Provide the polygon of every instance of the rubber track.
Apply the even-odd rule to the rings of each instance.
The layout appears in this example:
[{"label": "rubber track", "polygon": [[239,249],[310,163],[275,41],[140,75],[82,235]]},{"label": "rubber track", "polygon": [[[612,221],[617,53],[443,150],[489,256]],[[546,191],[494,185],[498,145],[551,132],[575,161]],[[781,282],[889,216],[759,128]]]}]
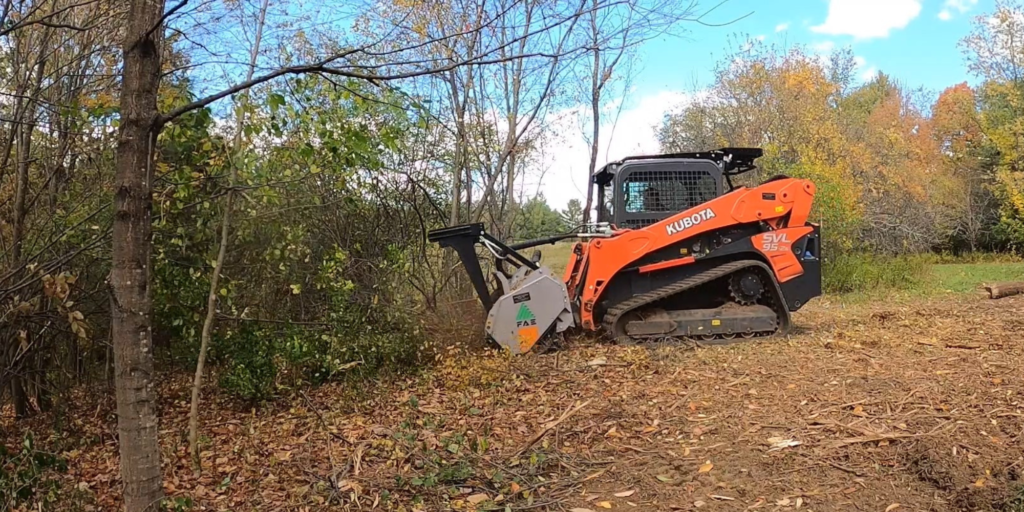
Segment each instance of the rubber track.
[{"label": "rubber track", "polygon": [[[762,268],[772,275],[770,269],[760,261],[754,260],[740,260],[725,264],[682,280],[634,297],[619,304],[608,310],[604,316],[602,324],[607,334],[613,337],[615,332],[614,326],[621,316],[628,312],[645,305],[653,303],[659,300],[712,281],[748,267],[758,267]],[[780,328],[782,323],[789,319],[780,319]],[[778,289],[773,279],[772,284]]]}]

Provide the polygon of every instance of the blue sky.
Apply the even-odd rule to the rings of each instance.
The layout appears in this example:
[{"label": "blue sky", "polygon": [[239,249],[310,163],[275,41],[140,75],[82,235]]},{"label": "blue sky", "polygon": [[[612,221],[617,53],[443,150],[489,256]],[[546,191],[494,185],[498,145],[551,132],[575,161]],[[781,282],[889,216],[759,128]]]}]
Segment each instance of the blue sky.
[{"label": "blue sky", "polygon": [[[994,0],[729,0],[706,17],[709,22],[729,21],[750,13],[747,17],[725,27],[707,27],[692,23],[686,38],[664,38],[648,43],[643,50],[643,69],[637,82],[640,94],[697,83],[704,86],[713,79],[711,71],[713,64],[727,54],[730,41],[738,37],[763,37],[765,42],[782,47],[802,45],[813,51],[823,51],[831,47],[850,47],[856,55],[864,59],[863,71],[880,70],[895,77],[909,87],[923,86],[938,92],[950,85],[964,81],[974,82],[968,74],[958,43],[969,32],[971,19],[979,14],[994,11]],[[701,7],[707,9],[715,5],[703,0]]]},{"label": "blue sky", "polygon": [[[617,115],[610,109],[603,123],[599,164],[626,156],[657,152],[656,129],[665,114],[685,102],[689,96],[712,83],[715,64],[733,53],[736,47],[749,38],[762,39],[764,43],[781,47],[805,46],[811,52],[826,54],[833,48],[850,47],[859,65],[856,74],[859,80],[869,79],[876,71],[884,72],[909,88],[923,87],[935,96],[947,87],[965,81],[973,85],[978,81],[968,73],[958,42],[970,32],[973,17],[994,11],[996,0],[729,0],[704,19],[709,23],[721,23],[750,15],[725,27],[709,27],[690,22],[684,37],[665,37],[646,43],[641,50],[636,78]],[[545,166],[524,180],[525,194],[543,193],[553,207],[562,208],[572,198],[585,198],[588,150],[570,108],[557,123],[564,123],[554,131],[561,134],[546,145]],[[720,0],[699,0],[705,11]]]}]

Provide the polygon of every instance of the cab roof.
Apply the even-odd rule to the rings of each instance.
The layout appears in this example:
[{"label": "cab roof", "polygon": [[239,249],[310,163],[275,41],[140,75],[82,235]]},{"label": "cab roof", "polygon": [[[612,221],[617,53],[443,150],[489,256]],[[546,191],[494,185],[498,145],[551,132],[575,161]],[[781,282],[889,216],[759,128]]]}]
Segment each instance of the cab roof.
[{"label": "cab roof", "polygon": [[726,176],[732,176],[740,174],[756,169],[753,161],[763,155],[763,150],[759,148],[727,148],[698,152],[671,153],[651,155],[631,156],[606,164],[592,175],[592,182],[599,185],[608,183],[623,164],[636,162],[666,160],[703,160],[712,161],[721,168]]}]

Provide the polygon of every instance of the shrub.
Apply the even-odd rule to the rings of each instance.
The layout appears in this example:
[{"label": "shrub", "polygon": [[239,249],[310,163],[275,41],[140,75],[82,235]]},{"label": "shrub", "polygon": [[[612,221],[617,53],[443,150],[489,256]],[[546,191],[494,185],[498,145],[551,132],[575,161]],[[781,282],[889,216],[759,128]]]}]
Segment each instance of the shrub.
[{"label": "shrub", "polygon": [[33,504],[43,510],[43,503],[53,503],[60,489],[58,480],[50,476],[52,471],[63,472],[67,470],[66,462],[55,455],[35,449],[32,434],[27,433],[19,450],[13,451],[0,443],[0,508],[8,506],[15,510],[20,505]]},{"label": "shrub", "polygon": [[275,389],[278,370],[276,358],[277,352],[273,337],[257,326],[244,325],[238,331],[222,341],[217,348],[217,352],[222,353],[225,361],[225,368],[219,379],[220,386],[233,395],[248,401],[262,401],[271,397]]},{"label": "shrub", "polygon": [[310,384],[318,385],[337,380],[370,378],[384,371],[396,371],[415,367],[422,361],[424,337],[417,325],[398,316],[375,314],[357,315],[340,307],[332,316],[335,322],[315,326],[245,322],[215,338],[210,357],[222,367],[219,384],[230,394],[247,401],[262,401],[272,397],[280,385],[294,387]]}]

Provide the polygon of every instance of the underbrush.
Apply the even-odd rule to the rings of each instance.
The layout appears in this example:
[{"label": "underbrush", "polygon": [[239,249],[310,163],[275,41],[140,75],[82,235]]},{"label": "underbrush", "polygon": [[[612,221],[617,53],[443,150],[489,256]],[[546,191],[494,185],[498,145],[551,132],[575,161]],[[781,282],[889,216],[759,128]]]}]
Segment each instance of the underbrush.
[{"label": "underbrush", "polygon": [[24,436],[21,446],[12,449],[0,442],[0,510],[13,510],[20,506],[29,507],[33,510],[51,510],[61,495],[61,487],[55,475],[67,471],[67,462],[54,454],[37,449],[31,432]]},{"label": "underbrush", "polygon": [[866,254],[840,254],[826,258],[822,270],[823,288],[826,293],[839,294],[883,289],[898,290],[912,289],[923,281],[928,269],[928,263],[925,258],[918,255],[904,256],[883,256]]},{"label": "underbrush", "polygon": [[266,400],[283,390],[344,380],[365,380],[387,372],[408,371],[419,366],[424,360],[425,337],[415,326],[403,321],[375,319],[359,323],[346,323],[319,330],[292,327],[279,329],[256,325],[245,325],[214,345],[210,358],[221,366],[219,385],[236,398],[254,402]]}]

